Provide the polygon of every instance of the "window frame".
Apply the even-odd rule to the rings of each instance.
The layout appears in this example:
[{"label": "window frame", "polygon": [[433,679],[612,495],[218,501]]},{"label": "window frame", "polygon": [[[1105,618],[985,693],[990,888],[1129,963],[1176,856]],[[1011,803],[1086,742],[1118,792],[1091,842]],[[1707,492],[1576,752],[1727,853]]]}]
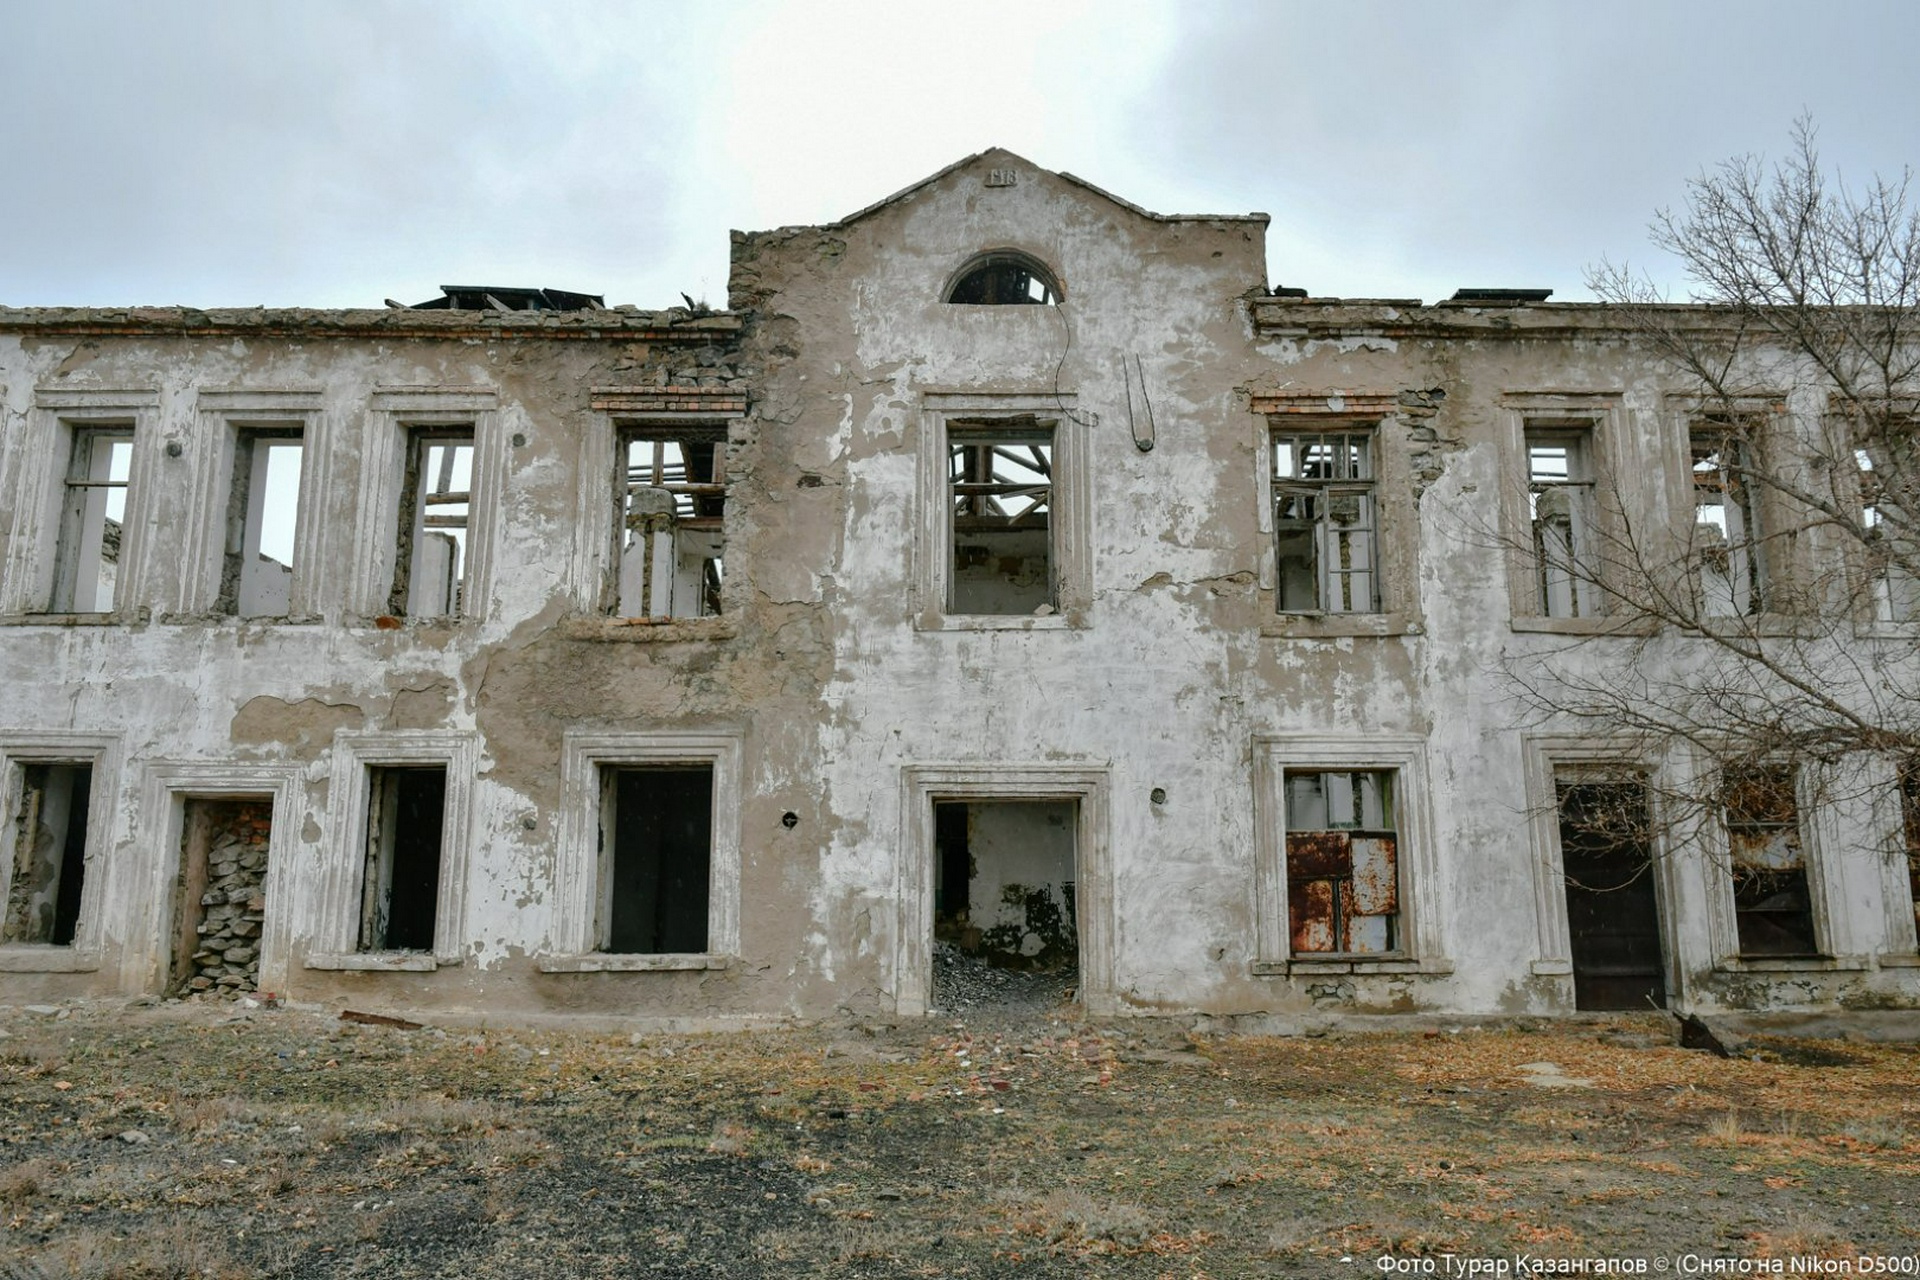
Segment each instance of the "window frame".
[{"label": "window frame", "polygon": [[[1379,478],[1380,436],[1377,426],[1320,424],[1316,429],[1304,429],[1290,423],[1269,432],[1275,611],[1283,616],[1316,617],[1383,614],[1383,570]],[[1311,499],[1315,514],[1306,520],[1286,522],[1308,530],[1313,541],[1312,564],[1314,608],[1290,608],[1284,597],[1286,586],[1281,569],[1281,502],[1290,497]],[[1331,564],[1328,541],[1332,517],[1326,513],[1338,496],[1358,497],[1364,513],[1342,537],[1358,536],[1368,548],[1369,565],[1364,569],[1340,569]],[[1277,463],[1283,440],[1292,454],[1331,446],[1337,459],[1334,471],[1356,470],[1365,474],[1321,476],[1281,475]],[[1366,608],[1332,607],[1326,602],[1332,585],[1346,577],[1341,597],[1355,599],[1353,579],[1363,574],[1367,580]],[[1358,466],[1349,467],[1350,451],[1357,453]]]},{"label": "window frame", "polygon": [[[1422,735],[1334,735],[1285,733],[1255,736],[1254,745],[1255,890],[1256,948],[1250,971],[1259,976],[1283,976],[1294,973],[1448,973],[1453,970],[1443,945],[1443,915],[1434,897],[1438,885],[1426,741]],[[1325,953],[1292,951],[1287,850],[1288,810],[1285,781],[1288,772],[1383,772],[1394,773],[1397,796],[1396,854],[1398,882],[1400,946],[1390,953]]]},{"label": "window frame", "polygon": [[[313,948],[303,960],[308,969],[422,971],[462,964],[467,939],[466,898],[472,851],[473,813],[479,744],[472,733],[416,730],[364,731],[338,730],[331,748],[323,887],[314,923]],[[446,775],[438,894],[436,898],[434,942],[431,951],[359,951],[372,769],[426,765],[445,767]]]},{"label": "window frame", "polygon": [[[233,619],[247,625],[316,622],[335,587],[337,570],[324,546],[328,523],[321,506],[332,487],[334,428],[319,389],[292,387],[201,389],[196,398],[196,430],[186,449],[191,453],[190,514],[182,530],[183,579],[179,587],[179,608],[187,615]],[[285,615],[246,616],[223,608],[221,594],[227,551],[227,523],[242,435],[253,431],[298,433],[303,446],[288,609]]]},{"label": "window frame", "polygon": [[[578,729],[564,732],[561,765],[562,800],[553,891],[554,911],[550,928],[551,945],[535,959],[538,970],[545,973],[623,972],[724,969],[737,960],[740,952],[741,871],[741,823],[744,735],[737,731],[633,733]],[[712,768],[707,950],[699,953],[616,953],[597,950],[604,871],[612,852],[602,846],[603,770],[609,767],[701,764]]]},{"label": "window frame", "polygon": [[0,905],[9,900],[18,849],[16,816],[20,799],[20,767],[38,764],[89,765],[88,827],[83,848],[83,877],[73,940],[68,944],[0,942],[0,972],[94,972],[106,966],[106,940],[116,933],[104,916],[111,908],[124,908],[123,895],[106,882],[116,869],[109,858],[117,837],[116,799],[123,746],[119,735],[56,732],[14,731],[0,735],[0,877]]},{"label": "window frame", "polygon": [[[1644,629],[1629,609],[1615,607],[1614,596],[1628,587],[1608,565],[1608,548],[1619,546],[1628,514],[1621,505],[1634,504],[1632,517],[1637,525],[1646,513],[1639,508],[1651,495],[1623,494],[1614,478],[1636,470],[1625,460],[1624,403],[1620,392],[1514,392],[1501,396],[1504,458],[1499,543],[1505,547],[1512,631],[1578,634]],[[1547,613],[1533,518],[1530,436],[1584,437],[1590,489],[1586,505],[1590,526],[1589,549],[1583,566],[1596,581],[1588,585],[1598,608],[1566,617]]]},{"label": "window frame", "polygon": [[[920,516],[914,551],[916,596],[913,625],[919,630],[1055,630],[1090,626],[1093,530],[1090,423],[1071,392],[1008,393],[927,392],[921,399],[918,459],[918,501]],[[953,431],[1025,430],[1048,428],[1052,435],[1049,527],[1053,604],[1048,614],[961,614],[950,608],[954,536],[949,460]]]},{"label": "window frame", "polygon": [[1715,766],[1713,801],[1704,815],[1705,835],[1710,842],[1708,864],[1713,906],[1710,932],[1717,968],[1732,971],[1757,971],[1859,967],[1856,960],[1842,953],[1837,922],[1843,918],[1831,896],[1838,889],[1826,856],[1826,816],[1816,801],[1818,784],[1813,766],[1760,762],[1754,767],[1779,768],[1790,771],[1795,813],[1794,823],[1807,887],[1808,911],[1816,950],[1810,953],[1776,954],[1742,952],[1739,933],[1731,830],[1724,797],[1725,766]]},{"label": "window frame", "polygon": [[[1420,634],[1423,628],[1419,597],[1420,541],[1405,439],[1406,420],[1400,412],[1397,393],[1308,391],[1252,394],[1249,401],[1259,551],[1253,567],[1260,594],[1260,635],[1273,638],[1329,638]],[[1369,431],[1373,446],[1377,603],[1376,612],[1281,612],[1279,606],[1274,443],[1276,436]]]},{"label": "window frame", "polygon": [[[732,521],[731,449],[728,419],[707,415],[689,419],[617,419],[614,425],[614,451],[611,495],[613,510],[600,610],[609,617],[623,621],[713,622],[730,616],[737,606],[729,582],[732,575],[725,567]],[[691,443],[714,444],[721,510],[719,529],[722,566],[717,612],[686,615],[631,612],[623,609],[622,581],[628,571],[625,560],[628,513],[632,483],[627,461],[631,444],[643,441],[684,445]],[[695,501],[700,496],[695,490],[713,488],[715,482],[688,479],[678,482]],[[676,507],[683,489],[671,484],[660,486],[675,494]]]},{"label": "window frame", "polygon": [[[364,619],[395,618],[409,626],[450,627],[484,622],[491,617],[499,514],[505,502],[506,448],[495,391],[487,388],[431,387],[377,388],[372,398],[363,429],[353,562],[358,579],[351,610]],[[467,566],[459,615],[399,619],[387,611],[394,587],[400,538],[400,510],[405,473],[417,431],[429,434],[436,430],[473,433],[467,537]]]},{"label": "window frame", "polygon": [[[156,427],[160,398],[158,390],[136,389],[115,390],[38,390],[21,449],[15,452],[18,488],[0,593],[0,613],[21,620],[110,624],[143,616],[150,610],[150,565],[145,543],[155,508]],[[133,437],[113,607],[111,611],[75,613],[54,608],[64,507],[75,432],[101,429],[130,431]],[[52,464],[28,460],[56,459]]]}]

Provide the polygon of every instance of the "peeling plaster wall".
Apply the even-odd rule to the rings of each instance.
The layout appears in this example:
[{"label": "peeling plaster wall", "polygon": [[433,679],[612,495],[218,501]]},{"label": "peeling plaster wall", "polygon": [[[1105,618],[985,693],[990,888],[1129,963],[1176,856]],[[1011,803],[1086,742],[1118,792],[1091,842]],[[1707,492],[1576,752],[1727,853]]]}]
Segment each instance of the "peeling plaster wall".
[{"label": "peeling plaster wall", "polygon": [[[906,808],[947,797],[919,776],[964,780],[954,798],[1072,803],[1085,1001],[1096,1011],[1245,1014],[1562,1012],[1573,1000],[1529,803],[1529,734],[1497,672],[1515,654],[1595,654],[1550,628],[1514,627],[1511,570],[1495,541],[1514,467],[1512,396],[1574,394],[1605,401],[1615,453],[1650,475],[1680,467],[1667,371],[1600,307],[1442,307],[1266,297],[1265,216],[1161,218],[1002,152],[986,152],[840,224],[733,235],[732,313],[0,312],[0,754],[11,760],[96,758],[108,792],[75,949],[0,948],[0,999],[158,989],[182,795],[275,794],[260,985],[302,999],[475,1012],[737,1020],[921,1008],[930,934],[931,823]],[[573,736],[669,733],[739,742],[739,948],[706,966],[653,972],[556,972],[573,919],[559,894],[584,878],[562,766]],[[1403,754],[1402,866],[1414,955],[1389,965],[1327,964],[1262,953],[1262,856],[1275,833],[1263,776],[1385,744]],[[1920,968],[1902,964],[1882,813],[1858,804],[1820,819],[1830,967],[1790,973],[1729,964],[1722,870],[1697,851],[1663,860],[1659,884],[1673,1003],[1693,1008],[1910,1007],[1920,1002]],[[928,511],[947,501],[929,434],[954,404],[991,420],[997,403],[1057,422],[1064,478],[1055,536],[1075,542],[1058,615],[987,620],[945,616]],[[473,747],[453,954],[402,969],[333,964],[358,902],[355,817],[337,792],[341,763],[449,736]],[[728,430],[725,616],[641,626],[605,617],[616,424],[699,407]],[[1269,412],[1376,424],[1385,608],[1366,618],[1279,616],[1265,475]],[[366,448],[427,402],[478,419],[474,540],[486,550],[474,616],[453,620],[380,619],[391,512]],[[221,542],[205,525],[229,423],[257,421],[276,394],[316,433],[296,620],[239,620],[205,612]],[[136,427],[136,458],[119,615],[44,616],[56,422],[93,404]],[[1047,264],[1065,292],[1060,306],[947,306],[939,298],[964,263],[991,250],[1016,250]],[[1636,517],[1655,524],[1686,499],[1677,481],[1631,488]],[[1687,663],[1685,643],[1657,640],[1649,661]]]}]

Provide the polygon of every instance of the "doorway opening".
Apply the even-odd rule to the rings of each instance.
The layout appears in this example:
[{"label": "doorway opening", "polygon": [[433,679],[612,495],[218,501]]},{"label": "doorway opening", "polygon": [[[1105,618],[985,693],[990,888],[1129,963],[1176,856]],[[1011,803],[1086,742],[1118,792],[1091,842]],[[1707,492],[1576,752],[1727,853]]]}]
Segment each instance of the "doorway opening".
[{"label": "doorway opening", "polygon": [[165,991],[171,996],[235,997],[257,989],[265,908],[265,886],[272,829],[273,800],[271,796],[184,798],[181,845],[173,901],[173,940]]},{"label": "doorway opening", "polygon": [[1556,794],[1576,1010],[1642,1010],[1667,1007],[1667,996],[1647,789],[1643,780],[1558,780]]},{"label": "doorway opening", "polygon": [[1076,800],[936,799],[933,806],[935,858],[932,1007],[952,1014],[980,1007],[1043,1013],[1073,999],[1078,993],[1080,968],[1076,850],[1079,815]]}]

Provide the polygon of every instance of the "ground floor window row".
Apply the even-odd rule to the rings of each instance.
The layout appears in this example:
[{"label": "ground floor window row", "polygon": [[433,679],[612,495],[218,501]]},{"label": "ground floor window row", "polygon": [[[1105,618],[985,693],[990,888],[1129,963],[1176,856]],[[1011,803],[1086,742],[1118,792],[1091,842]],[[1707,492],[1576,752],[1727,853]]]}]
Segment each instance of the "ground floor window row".
[{"label": "ground floor window row", "polygon": [[[740,740],[736,734],[567,734],[553,953],[541,961],[547,969],[703,967],[738,952]],[[1257,760],[1259,970],[1418,968],[1440,951],[1424,744],[1416,739],[1262,738]],[[475,741],[469,734],[343,733],[336,741],[327,838],[333,874],[319,915],[330,929],[308,961],[319,968],[425,968],[461,958]],[[1547,887],[1541,899],[1542,954],[1566,960],[1581,1008],[1664,1005],[1671,965],[1662,917],[1672,890],[1648,779],[1613,766],[1547,761],[1548,813],[1533,816]],[[928,912],[935,941],[1002,968],[1070,968],[1079,958],[1083,826],[1075,794],[916,791],[927,852]],[[169,989],[249,986],[257,975],[278,793],[250,790],[243,770],[212,780],[188,774],[149,795],[171,806],[165,911]],[[1824,962],[1843,950],[1799,771],[1771,765],[1726,775],[1708,839],[1716,845],[1707,924],[1727,934],[1712,949],[1731,963]],[[94,741],[88,754],[7,750],[3,943],[60,949],[85,946],[101,834],[95,814],[110,809],[111,753]],[[1878,951],[1911,954],[1920,943],[1920,770],[1896,774],[1902,843],[1886,881],[1893,911]]]}]

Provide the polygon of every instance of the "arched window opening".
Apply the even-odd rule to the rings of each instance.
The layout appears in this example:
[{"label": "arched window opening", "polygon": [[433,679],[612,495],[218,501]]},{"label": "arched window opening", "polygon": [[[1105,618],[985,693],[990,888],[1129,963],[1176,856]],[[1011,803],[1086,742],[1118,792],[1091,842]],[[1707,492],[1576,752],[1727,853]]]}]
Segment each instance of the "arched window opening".
[{"label": "arched window opening", "polygon": [[946,302],[956,304],[979,305],[1052,305],[1060,301],[1061,291],[1050,271],[1022,253],[1000,252],[984,255],[964,269],[949,291]]}]

